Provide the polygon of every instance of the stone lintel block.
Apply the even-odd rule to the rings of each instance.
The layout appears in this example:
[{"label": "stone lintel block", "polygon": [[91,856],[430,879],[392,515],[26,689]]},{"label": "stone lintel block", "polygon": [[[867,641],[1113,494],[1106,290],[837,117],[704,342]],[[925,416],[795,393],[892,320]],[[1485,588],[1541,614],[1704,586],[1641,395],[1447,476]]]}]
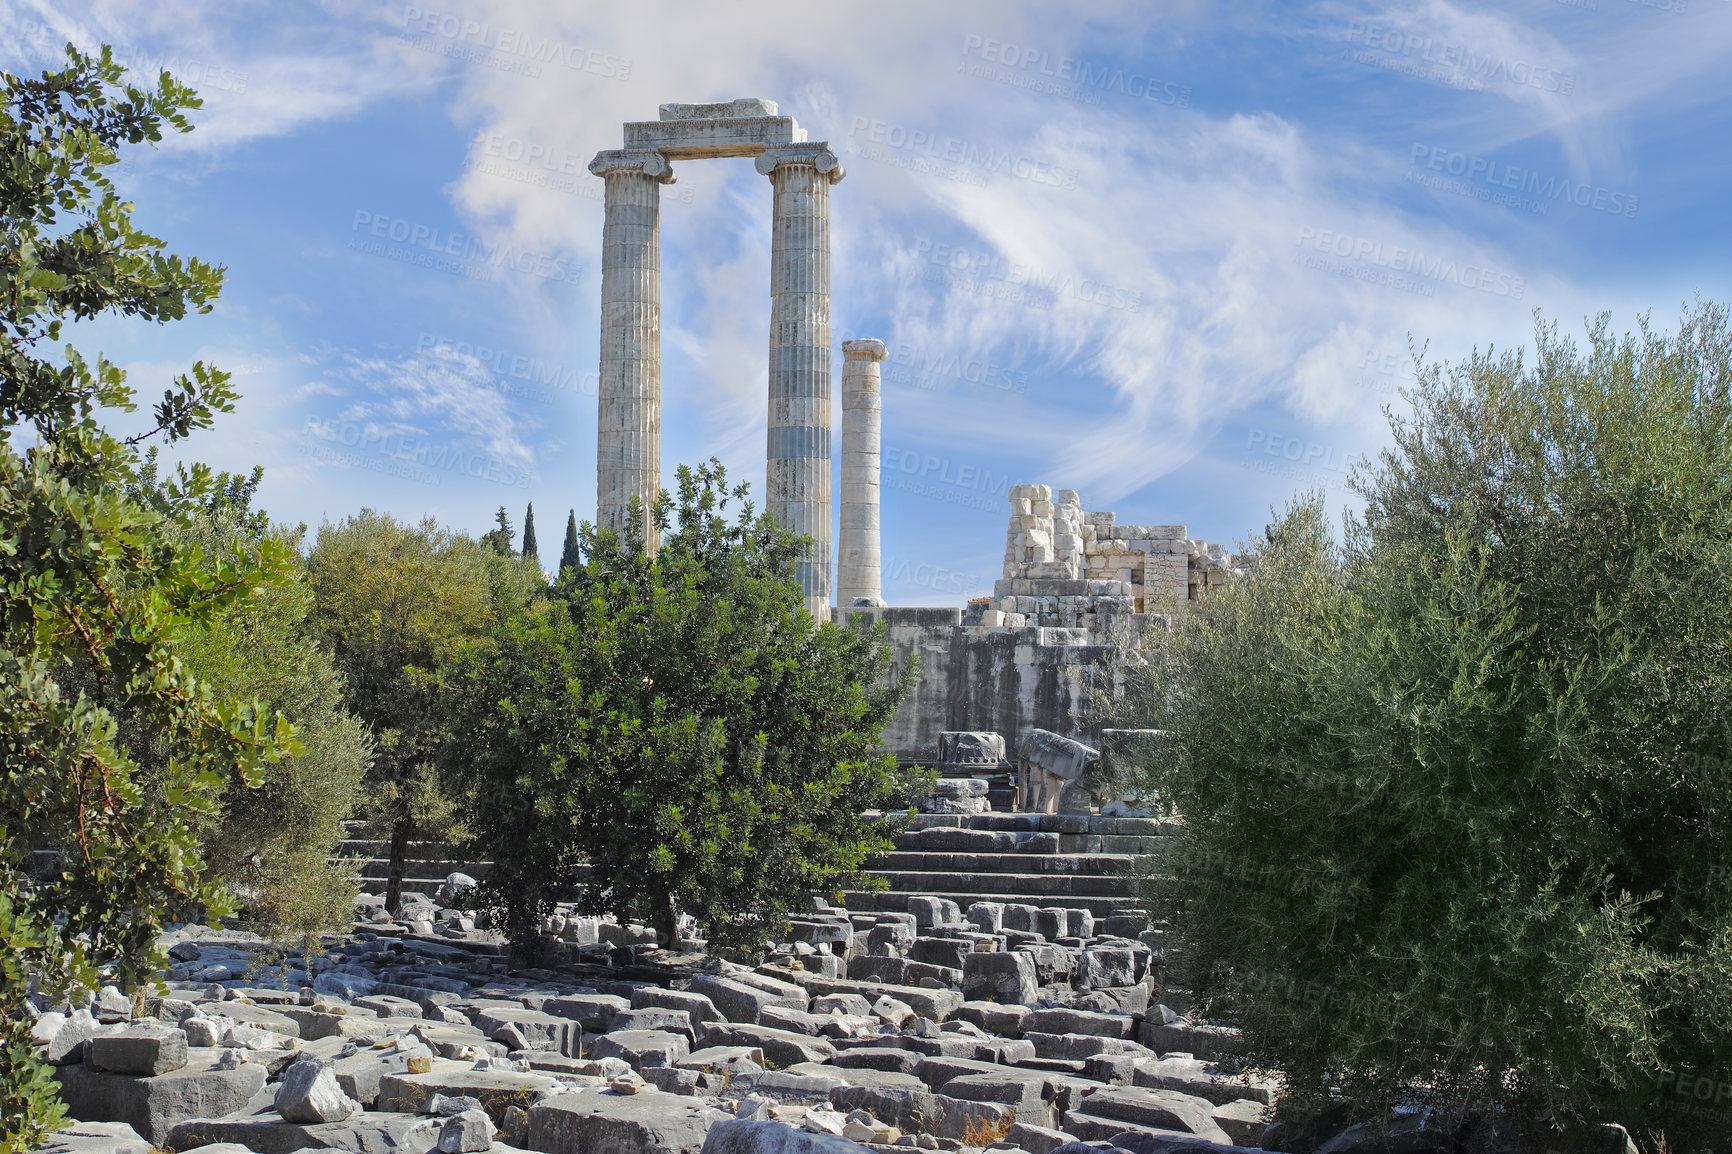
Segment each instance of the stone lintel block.
[{"label": "stone lintel block", "polygon": [[419,1113],[435,1094],[451,1097],[466,1096],[477,1098],[485,1108],[497,1104],[500,1110],[558,1086],[555,1079],[547,1075],[514,1071],[476,1070],[471,1062],[435,1059],[432,1070],[423,1074],[386,1074],[380,1078],[376,1109],[384,1112]]},{"label": "stone lintel block", "polygon": [[571,1019],[580,1023],[585,1031],[591,1033],[605,1033],[615,1014],[632,1007],[628,999],[614,995],[604,994],[588,995],[575,995],[547,1000],[542,1006],[542,1013]]},{"label": "stone lintel block", "polygon": [[[683,1034],[663,1029],[619,1029],[591,1039],[589,1055],[593,1060],[616,1056],[634,1068],[672,1066],[690,1053],[692,1036],[689,1024]],[[681,1014],[681,1011],[645,1011],[623,1011],[622,1015],[646,1016],[658,1013],[666,1015]]]},{"label": "stone lintel block", "polygon": [[671,102],[659,104],[658,113],[660,121],[678,121],[774,117],[778,115],[777,102],[760,98],[737,98],[729,101],[696,103]]},{"label": "stone lintel block", "polygon": [[627,122],[624,127],[625,149],[630,150],[654,150],[669,160],[760,156],[767,147],[806,143],[806,134],[791,117],[759,116],[636,122]]},{"label": "stone lintel block", "polygon": [[152,1143],[141,1137],[128,1124],[115,1122],[77,1122],[48,1136],[40,1148],[41,1154],[151,1154]]}]

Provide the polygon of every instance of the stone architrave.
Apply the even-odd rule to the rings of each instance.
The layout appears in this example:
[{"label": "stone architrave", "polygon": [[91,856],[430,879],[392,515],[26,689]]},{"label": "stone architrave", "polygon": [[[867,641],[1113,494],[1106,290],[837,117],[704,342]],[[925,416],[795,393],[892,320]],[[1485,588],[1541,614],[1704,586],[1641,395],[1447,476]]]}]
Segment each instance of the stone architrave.
[{"label": "stone architrave", "polygon": [[770,178],[774,192],[772,230],[766,509],[780,525],[811,538],[811,548],[796,570],[808,610],[817,621],[828,620],[831,595],[831,373],[830,340],[829,189],[844,173],[837,156],[824,142],[769,146],[754,161],[757,171]]},{"label": "stone architrave", "polygon": [[842,342],[844,357],[842,394],[843,410],[840,517],[836,603],[838,607],[885,606],[881,589],[880,527],[881,382],[879,363],[888,354],[884,343],[873,338]]},{"label": "stone architrave", "polygon": [[653,555],[660,539],[647,513],[660,488],[659,186],[674,180],[668,160],[654,150],[614,150],[598,153],[588,169],[605,180],[605,210],[602,267],[600,364],[598,390],[597,527],[625,530],[630,502],[635,497],[645,509],[644,542]]}]

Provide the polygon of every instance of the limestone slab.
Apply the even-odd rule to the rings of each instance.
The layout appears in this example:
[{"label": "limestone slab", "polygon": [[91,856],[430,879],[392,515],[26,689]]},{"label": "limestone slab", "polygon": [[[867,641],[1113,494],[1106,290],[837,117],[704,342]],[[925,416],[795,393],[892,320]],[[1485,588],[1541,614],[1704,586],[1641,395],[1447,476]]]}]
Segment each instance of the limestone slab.
[{"label": "limestone slab", "polygon": [[588,1154],[605,1151],[609,1154],[701,1154],[709,1126],[728,1117],[689,1098],[648,1089],[636,1095],[590,1092],[556,1095],[529,1108],[528,1148],[548,1154]]},{"label": "limestone slab", "polygon": [[176,1124],[187,1119],[222,1116],[241,1108],[264,1086],[267,1075],[264,1065],[249,1062],[229,1070],[218,1069],[219,1051],[190,1051],[186,1067],[157,1076],[104,1073],[82,1064],[59,1067],[60,1092],[72,1116],[82,1121],[124,1122],[153,1143],[161,1144]]}]

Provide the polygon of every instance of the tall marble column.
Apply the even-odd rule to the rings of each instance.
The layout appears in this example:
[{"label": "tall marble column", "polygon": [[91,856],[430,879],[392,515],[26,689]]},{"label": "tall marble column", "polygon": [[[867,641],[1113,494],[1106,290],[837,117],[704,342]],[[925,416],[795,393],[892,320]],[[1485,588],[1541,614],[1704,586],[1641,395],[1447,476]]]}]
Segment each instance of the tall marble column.
[{"label": "tall marble column", "polygon": [[829,296],[829,186],[843,177],[842,165],[826,144],[771,145],[754,161],[758,171],[771,179],[774,192],[771,263],[772,314],[769,347],[769,396],[766,509],[781,525],[811,538],[812,548],[798,570],[807,608],[817,622],[828,620],[831,594],[831,400]]},{"label": "tall marble column", "polygon": [[838,608],[859,605],[884,606],[881,589],[880,530],[881,375],[879,363],[888,354],[884,342],[874,339],[843,341],[841,494],[836,604]]},{"label": "tall marble column", "polygon": [[588,170],[605,179],[605,212],[602,265],[600,355],[598,394],[597,527],[625,530],[630,499],[637,498],[645,509],[644,544],[652,556],[659,547],[659,535],[647,516],[660,487],[659,186],[675,179],[668,161],[655,151],[610,150],[597,153]]}]

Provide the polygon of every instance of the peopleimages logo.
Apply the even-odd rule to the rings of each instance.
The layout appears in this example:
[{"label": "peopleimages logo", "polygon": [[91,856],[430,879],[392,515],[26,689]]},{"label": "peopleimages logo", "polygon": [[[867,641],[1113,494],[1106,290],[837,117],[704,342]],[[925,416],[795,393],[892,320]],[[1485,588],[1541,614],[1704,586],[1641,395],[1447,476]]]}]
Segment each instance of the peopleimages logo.
[{"label": "peopleimages logo", "polygon": [[[1048,51],[969,33],[964,39],[963,57],[977,56],[981,61],[1028,75],[1074,85],[1074,93],[1093,103],[1098,102],[1098,93],[1106,92],[1176,107],[1189,107],[1191,87],[1114,65],[1104,65],[1068,56],[1055,56]],[[1054,89],[1057,95],[1072,95],[1061,89]]]},{"label": "peopleimages logo", "polygon": [[[427,484],[439,484],[446,473],[524,489],[534,480],[534,471],[491,455],[468,452],[449,445],[436,445],[424,438],[383,431],[348,420],[309,418],[303,430],[303,438],[321,443],[306,448],[322,459],[374,471],[398,473]],[[395,468],[369,463],[368,457],[395,463]],[[341,454],[340,449],[354,450],[353,454]]]},{"label": "peopleimages logo", "polygon": [[629,81],[632,60],[564,42],[552,37],[409,5],[404,11],[402,26],[408,32],[428,37],[439,37],[455,45],[473,49],[483,54],[497,54],[500,62],[511,62],[518,66],[512,70],[539,77],[538,64],[557,65],[606,79]]},{"label": "peopleimages logo", "polygon": [[1038,289],[1055,297],[1069,297],[1086,303],[1132,312],[1140,312],[1143,293],[1087,278],[1079,278],[1069,273],[1049,272],[1029,264],[1008,261],[991,251],[969,249],[920,237],[914,247],[914,255],[925,259],[936,271],[948,276],[962,276],[973,282],[1001,282],[1008,285]]},{"label": "peopleimages logo", "polygon": [[490,373],[519,380],[543,389],[596,396],[599,375],[518,351],[493,347],[423,331],[417,337],[416,352],[446,360],[475,362],[486,368]]},{"label": "peopleimages logo", "polygon": [[1476,51],[1473,47],[1381,25],[1352,21],[1347,26],[1345,38],[1349,44],[1362,44],[1367,48],[1387,55],[1437,66],[1480,86],[1487,82],[1501,82],[1564,95],[1573,94],[1575,74],[1520,60],[1513,60],[1493,53]]},{"label": "peopleimages logo", "polygon": [[1463,264],[1442,257],[1429,257],[1418,250],[1343,233],[1302,225],[1295,242],[1296,246],[1313,248],[1318,252],[1361,262],[1393,272],[1412,274],[1439,282],[1519,300],[1525,292],[1525,281],[1520,277],[1475,264]]},{"label": "peopleimages logo", "polygon": [[924,561],[911,561],[905,558],[891,557],[881,561],[881,581],[886,584],[901,584],[943,593],[963,594],[990,584],[972,574],[966,574]]},{"label": "peopleimages logo", "polygon": [[1461,179],[1471,185],[1483,184],[1494,190],[1506,190],[1537,198],[1542,202],[1562,202],[1631,219],[1637,215],[1638,197],[1595,185],[1542,174],[1534,170],[1433,146],[1415,143],[1411,151],[1411,165]]},{"label": "peopleimages logo", "polygon": [[[858,115],[852,118],[849,134],[851,141],[865,140],[866,145],[884,145],[889,149],[908,153],[910,163],[923,159],[950,165],[971,166],[996,175],[1010,175],[1020,179],[1064,189],[1076,189],[1078,174],[1075,169],[1062,168],[1047,162],[955,137]],[[863,146],[856,154],[891,163],[899,163],[900,159]]]},{"label": "peopleimages logo", "polygon": [[[557,282],[575,284],[581,283],[581,266],[568,263],[566,257],[500,244],[488,244],[468,235],[389,215],[357,210],[352,221],[352,232],[421,250],[438,257],[450,257],[458,261],[503,268]],[[363,248],[352,239],[349,247]]]},{"label": "peopleimages logo", "polygon": [[1250,428],[1245,446],[1247,451],[1260,448],[1265,456],[1339,472],[1351,466],[1352,462],[1333,447],[1315,442],[1308,442],[1301,438],[1259,428]]}]

